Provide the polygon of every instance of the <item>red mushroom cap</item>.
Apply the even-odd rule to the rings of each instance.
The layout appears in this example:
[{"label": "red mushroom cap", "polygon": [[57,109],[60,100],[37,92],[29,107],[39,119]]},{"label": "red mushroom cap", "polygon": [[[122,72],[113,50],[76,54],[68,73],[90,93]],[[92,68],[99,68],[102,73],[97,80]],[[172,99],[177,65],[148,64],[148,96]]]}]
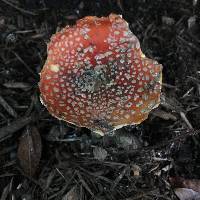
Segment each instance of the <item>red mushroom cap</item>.
[{"label": "red mushroom cap", "polygon": [[103,134],[123,126],[133,124],[138,124],[145,120],[152,109],[158,106],[160,102],[160,98],[162,71],[162,66],[155,61],[145,57],[141,51],[139,42],[136,36],[130,30],[126,21],[122,19],[119,15],[112,14],[108,17],[104,17],[100,18],[92,16],[86,17],[77,21],[76,25],[64,28],[53,36],[48,46],[48,57],[41,73],[40,88],[42,101],[52,115],[58,118],[81,127],[86,127],[96,132]]}]

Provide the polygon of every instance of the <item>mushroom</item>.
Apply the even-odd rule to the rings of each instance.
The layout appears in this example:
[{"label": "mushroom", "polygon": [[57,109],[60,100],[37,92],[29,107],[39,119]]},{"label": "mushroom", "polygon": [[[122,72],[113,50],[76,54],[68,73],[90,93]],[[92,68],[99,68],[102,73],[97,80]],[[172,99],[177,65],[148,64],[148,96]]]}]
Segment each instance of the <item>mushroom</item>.
[{"label": "mushroom", "polygon": [[160,102],[162,71],[162,66],[155,61],[146,57],[141,51],[139,41],[135,35],[131,32],[126,21],[120,16],[115,14],[111,14],[107,17],[101,17],[89,16],[77,21],[76,25],[66,27],[51,37],[51,41],[48,45],[48,56],[45,64],[41,72],[39,87],[41,92],[41,98],[43,103],[51,114],[57,118],[81,127],[86,127],[102,135],[126,125],[139,124],[147,118],[150,111],[158,106]]}]

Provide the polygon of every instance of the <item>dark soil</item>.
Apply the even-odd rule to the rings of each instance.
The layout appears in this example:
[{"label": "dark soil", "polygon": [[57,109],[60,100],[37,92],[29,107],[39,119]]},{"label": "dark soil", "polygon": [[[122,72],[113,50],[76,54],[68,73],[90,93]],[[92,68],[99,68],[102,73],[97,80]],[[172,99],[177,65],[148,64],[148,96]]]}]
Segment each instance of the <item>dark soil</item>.
[{"label": "dark soil", "polygon": [[[36,0],[0,0],[0,143],[0,188],[1,200],[8,199],[44,200],[71,199],[75,200],[82,199],[110,200],[123,199],[129,200],[138,199],[177,199],[169,180],[170,177],[181,177],[189,179],[200,179],[200,55],[200,1],[184,0],[170,0],[166,1],[156,0]],[[126,127],[120,130],[113,136],[98,137],[85,128],[81,129],[53,118],[40,102],[38,86],[39,74],[46,58],[46,48],[51,35],[66,25],[74,24],[76,20],[88,15],[106,16],[112,13],[121,14],[129,23],[131,30],[140,39],[142,50],[146,56],[158,60],[163,66],[163,77],[162,102],[158,109],[154,110],[145,122],[137,126]]]}]

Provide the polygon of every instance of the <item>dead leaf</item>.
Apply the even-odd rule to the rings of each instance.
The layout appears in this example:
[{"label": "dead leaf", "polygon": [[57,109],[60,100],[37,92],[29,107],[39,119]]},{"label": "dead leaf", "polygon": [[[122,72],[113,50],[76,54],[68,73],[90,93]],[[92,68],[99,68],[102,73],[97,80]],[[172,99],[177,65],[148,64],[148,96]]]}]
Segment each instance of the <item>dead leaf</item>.
[{"label": "dead leaf", "polygon": [[33,176],[36,171],[37,168],[40,161],[41,155],[41,151],[42,147],[40,134],[39,133],[36,127],[32,126],[28,126],[25,131],[22,135],[19,140],[19,144],[18,149],[17,156],[19,160],[20,164],[24,171],[27,175]]},{"label": "dead leaf", "polygon": [[174,191],[177,196],[180,200],[200,200],[200,193],[198,192],[193,191],[192,189],[182,188],[176,188]]}]

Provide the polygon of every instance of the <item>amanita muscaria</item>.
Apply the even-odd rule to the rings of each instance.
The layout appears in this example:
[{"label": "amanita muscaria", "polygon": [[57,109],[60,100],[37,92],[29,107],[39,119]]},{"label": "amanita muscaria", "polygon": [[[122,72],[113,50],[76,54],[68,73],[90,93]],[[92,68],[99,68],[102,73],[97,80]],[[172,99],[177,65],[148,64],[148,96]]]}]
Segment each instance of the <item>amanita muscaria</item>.
[{"label": "amanita muscaria", "polygon": [[76,25],[66,27],[51,37],[51,41],[48,45],[48,56],[41,73],[40,88],[42,101],[52,115],[58,118],[81,127],[86,127],[102,135],[126,125],[139,124],[147,118],[150,111],[159,105],[160,101],[162,70],[162,66],[154,60],[145,57],[140,48],[140,44],[137,38],[130,30],[126,21],[118,15],[111,14],[107,17],[101,17],[89,16],[77,21]]}]

